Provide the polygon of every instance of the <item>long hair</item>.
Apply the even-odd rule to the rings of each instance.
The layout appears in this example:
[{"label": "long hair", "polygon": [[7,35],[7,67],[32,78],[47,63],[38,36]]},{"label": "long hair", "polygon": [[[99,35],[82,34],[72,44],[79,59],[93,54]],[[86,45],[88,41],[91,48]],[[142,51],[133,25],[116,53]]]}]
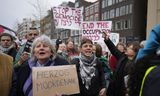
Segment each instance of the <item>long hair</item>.
[{"label": "long hair", "polygon": [[68,39],[67,39],[66,43],[66,47],[68,43],[71,42],[73,43],[73,49],[68,49],[68,48],[67,46],[67,51],[70,55],[70,53],[75,54],[79,54],[79,52],[76,46],[75,45],[74,40],[70,38]]},{"label": "long hair", "polygon": [[96,48],[96,52],[95,53],[96,57],[101,57],[103,54],[102,48],[100,44],[94,44],[94,45]]}]

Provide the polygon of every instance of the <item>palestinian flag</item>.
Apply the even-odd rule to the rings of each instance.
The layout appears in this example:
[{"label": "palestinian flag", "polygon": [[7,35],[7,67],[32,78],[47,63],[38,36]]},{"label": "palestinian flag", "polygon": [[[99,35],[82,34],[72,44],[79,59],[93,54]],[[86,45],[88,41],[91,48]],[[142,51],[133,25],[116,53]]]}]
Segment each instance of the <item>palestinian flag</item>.
[{"label": "palestinian flag", "polygon": [[5,26],[1,25],[0,26],[0,36],[2,33],[6,33],[11,35],[11,37],[12,35],[14,39],[17,39],[16,32],[9,28]]},{"label": "palestinian flag", "polygon": [[0,28],[0,34],[4,32],[4,29],[1,25]]}]

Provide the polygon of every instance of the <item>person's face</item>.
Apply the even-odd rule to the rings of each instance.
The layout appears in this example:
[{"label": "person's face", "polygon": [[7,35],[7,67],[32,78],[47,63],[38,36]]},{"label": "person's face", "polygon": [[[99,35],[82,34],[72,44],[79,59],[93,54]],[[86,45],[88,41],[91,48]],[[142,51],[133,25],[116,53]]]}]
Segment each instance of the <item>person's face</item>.
[{"label": "person's face", "polygon": [[69,41],[67,45],[68,49],[72,49],[74,46],[73,42],[70,41],[70,43]]},{"label": "person's face", "polygon": [[118,45],[117,48],[119,51],[124,52],[125,50],[124,51],[124,46],[120,45]]},{"label": "person's face", "polygon": [[31,30],[27,35],[27,40],[34,40],[38,35],[38,34],[37,30]]},{"label": "person's face", "polygon": [[131,46],[128,46],[125,54],[129,57],[134,57],[136,53],[135,52],[133,49],[133,45],[129,45]]},{"label": "person's face", "polygon": [[57,50],[66,51],[66,46],[63,42],[62,44],[59,44],[59,49]]},{"label": "person's face", "polygon": [[80,49],[82,54],[83,54],[87,57],[90,58],[92,56],[93,52],[93,44],[89,43],[85,43],[85,45],[84,43]]},{"label": "person's face", "polygon": [[10,37],[11,36],[3,36],[2,35],[1,40],[0,42],[2,47],[4,48],[8,48],[12,45],[12,41]]},{"label": "person's face", "polygon": [[50,47],[48,45],[41,42],[40,42],[35,46],[34,50],[34,54],[35,56],[39,61],[44,60],[48,60],[49,59],[51,55],[53,55],[53,53],[51,51]]},{"label": "person's face", "polygon": [[96,53],[96,46],[93,46],[93,52]]}]

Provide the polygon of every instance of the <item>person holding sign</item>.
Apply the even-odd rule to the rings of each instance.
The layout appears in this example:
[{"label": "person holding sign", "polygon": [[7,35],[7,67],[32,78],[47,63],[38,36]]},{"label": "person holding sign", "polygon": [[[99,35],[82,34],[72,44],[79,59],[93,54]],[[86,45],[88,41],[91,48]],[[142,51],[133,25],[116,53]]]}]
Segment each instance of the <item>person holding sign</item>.
[{"label": "person holding sign", "polygon": [[[28,61],[27,64],[23,64],[21,65],[19,70],[17,74],[17,96],[33,96],[32,83],[32,67],[41,67],[52,66],[65,65],[69,64],[68,61],[65,60],[57,56],[53,45],[50,38],[45,35],[43,35],[39,37],[34,40],[31,48],[31,57]],[[46,76],[46,74],[42,74],[42,76]]]},{"label": "person holding sign", "polygon": [[93,50],[93,42],[89,39],[86,38],[82,39],[80,46],[80,53],[79,58],[74,58],[71,62],[71,64],[76,64],[77,68],[78,79],[79,79],[80,92],[79,94],[71,95],[72,96],[106,96],[106,84],[104,76],[104,74],[102,66],[102,62],[94,55]]}]

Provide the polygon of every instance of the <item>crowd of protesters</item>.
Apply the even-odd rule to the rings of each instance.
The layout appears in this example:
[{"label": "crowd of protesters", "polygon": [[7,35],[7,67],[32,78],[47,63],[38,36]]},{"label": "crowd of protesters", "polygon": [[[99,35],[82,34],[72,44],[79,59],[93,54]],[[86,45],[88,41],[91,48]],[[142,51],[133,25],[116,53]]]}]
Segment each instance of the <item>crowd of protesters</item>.
[{"label": "crowd of protesters", "polygon": [[101,45],[96,42],[92,42],[92,40],[86,38],[82,38],[79,45],[77,47],[71,37],[65,42],[58,38],[54,44],[48,36],[44,35],[40,35],[36,28],[30,28],[28,32],[25,37],[26,39],[26,43],[20,45],[15,42],[15,38],[7,32],[0,33],[0,88],[1,96],[33,96],[32,67],[46,67],[55,66],[72,65],[76,65],[76,67],[79,84],[80,93],[74,94],[70,94],[56,93],[56,96],[158,96],[160,93],[159,89],[160,83],[160,66],[159,68],[160,60],[160,25],[157,25],[151,30],[150,35],[145,41],[141,42],[133,42],[126,44],[120,42],[116,45],[111,41],[108,34],[104,32],[102,38],[104,38],[104,42],[108,48],[110,55],[105,57],[104,51]]}]

